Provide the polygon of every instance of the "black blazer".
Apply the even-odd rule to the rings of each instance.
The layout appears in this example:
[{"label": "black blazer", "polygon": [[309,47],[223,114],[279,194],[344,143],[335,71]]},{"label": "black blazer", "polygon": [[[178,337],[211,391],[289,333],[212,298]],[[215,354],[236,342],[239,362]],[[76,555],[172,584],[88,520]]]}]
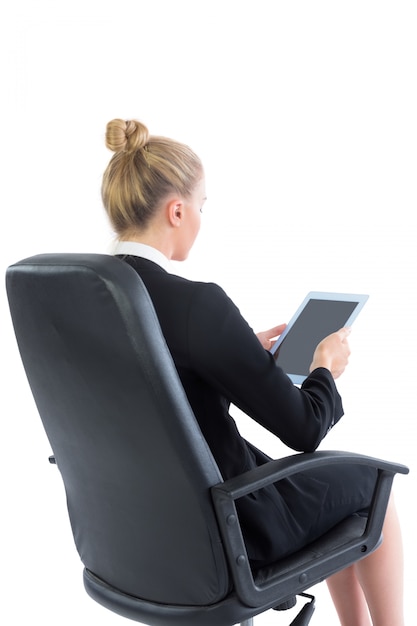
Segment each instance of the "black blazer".
[{"label": "black blazer", "polygon": [[[232,403],[275,435],[290,448],[299,451],[314,451],[328,431],[343,415],[341,400],[329,370],[322,368],[317,369],[306,379],[301,388],[296,387],[276,364],[269,352],[265,350],[237,308],[220,287],[214,284],[191,281],[168,273],[152,261],[130,255],[121,257],[136,270],[142,279],[151,297],[164,335],[191,406],[224,479],[232,477],[267,461],[268,457],[242,438],[228,409]],[[238,508],[251,560],[262,562],[270,561],[293,549],[294,520],[311,516],[311,508],[317,509],[325,496],[326,486],[304,475],[296,480],[289,480],[241,499]]]}]

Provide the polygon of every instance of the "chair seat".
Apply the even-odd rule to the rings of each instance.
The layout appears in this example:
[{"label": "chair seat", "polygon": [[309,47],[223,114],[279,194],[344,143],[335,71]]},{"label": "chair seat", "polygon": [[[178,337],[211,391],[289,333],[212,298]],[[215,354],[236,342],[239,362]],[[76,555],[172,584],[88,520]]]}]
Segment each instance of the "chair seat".
[{"label": "chair seat", "polygon": [[[233,591],[220,602],[207,606],[188,606],[166,605],[150,602],[123,593],[101,580],[85,568],[84,573],[84,583],[87,593],[97,602],[116,613],[129,619],[154,626],[180,625],[185,626],[227,626],[250,619],[254,614],[258,614],[285,602],[291,596],[279,597],[275,600],[255,609],[242,603]],[[254,574],[255,585],[262,585],[279,582],[281,578],[285,579],[287,574],[296,572],[303,588],[309,585],[308,577],[305,573],[305,566],[311,567],[311,562],[335,551],[343,550],[343,546],[363,536],[367,519],[359,516],[351,516],[332,529],[326,536],[315,541],[303,549],[272,565],[259,569]]]},{"label": "chair seat", "polygon": [[[303,577],[303,568],[308,564],[310,568],[312,563],[320,558],[334,554],[335,551],[339,552],[343,547],[348,545],[354,540],[363,536],[367,522],[367,518],[355,515],[353,515],[339,523],[324,536],[313,542],[301,550],[281,560],[277,563],[258,569],[254,576],[254,581],[257,586],[263,586],[267,583],[275,583],[288,574],[298,572],[300,577]],[[332,574],[329,572],[326,578]],[[379,543],[375,547],[381,543],[382,537]]]}]

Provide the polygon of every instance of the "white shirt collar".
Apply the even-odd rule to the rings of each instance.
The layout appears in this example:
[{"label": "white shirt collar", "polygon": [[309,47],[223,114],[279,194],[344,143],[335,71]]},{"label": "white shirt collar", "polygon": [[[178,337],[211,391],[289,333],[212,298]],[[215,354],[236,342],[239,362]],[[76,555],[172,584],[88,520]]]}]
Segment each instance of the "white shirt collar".
[{"label": "white shirt collar", "polygon": [[169,273],[170,270],[170,264],[169,260],[165,255],[155,248],[143,243],[127,241],[117,241],[113,251],[113,255],[131,255],[141,257],[156,263]]}]

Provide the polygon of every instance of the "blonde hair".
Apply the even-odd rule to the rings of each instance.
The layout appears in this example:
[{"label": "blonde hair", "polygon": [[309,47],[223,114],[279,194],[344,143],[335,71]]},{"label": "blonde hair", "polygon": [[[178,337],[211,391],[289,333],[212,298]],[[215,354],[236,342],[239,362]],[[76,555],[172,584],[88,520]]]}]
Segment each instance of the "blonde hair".
[{"label": "blonde hair", "polygon": [[173,192],[183,197],[189,198],[203,174],[202,163],[195,153],[187,146],[168,138],[150,135],[146,126],[137,120],[124,121],[120,119],[114,119],[107,124],[105,142],[107,147],[115,153],[104,172],[101,191],[103,203],[112,225],[118,236],[132,229],[145,228],[163,199]]}]

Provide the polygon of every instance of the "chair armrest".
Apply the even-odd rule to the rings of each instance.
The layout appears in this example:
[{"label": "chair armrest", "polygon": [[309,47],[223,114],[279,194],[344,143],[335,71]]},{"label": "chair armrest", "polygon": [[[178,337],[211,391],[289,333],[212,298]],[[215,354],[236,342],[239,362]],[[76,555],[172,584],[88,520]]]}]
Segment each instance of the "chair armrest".
[{"label": "chair armrest", "polygon": [[[268,602],[275,603],[278,597],[284,600],[285,593],[292,595],[304,590],[367,555],[379,545],[383,523],[393,480],[396,473],[407,474],[409,470],[406,466],[355,453],[338,451],[320,451],[312,453],[302,453],[271,461],[261,466],[212,487],[211,493],[236,592],[242,602],[250,606],[261,606]],[[263,575],[261,584],[256,583],[250,565],[235,505],[235,500],[292,475],[319,467],[336,465],[345,463],[364,465],[375,468],[379,472],[365,531],[358,537],[347,539],[339,549],[332,549],[331,553],[312,558],[310,563],[306,563],[305,559],[301,559],[302,564],[291,571],[285,566],[280,576],[279,563],[273,565],[274,575],[269,579]]]},{"label": "chair armrest", "polygon": [[319,467],[349,463],[353,464],[364,465],[389,472],[406,474],[410,471],[406,466],[372,457],[351,452],[337,451],[320,451],[311,453],[301,453],[274,460],[246,472],[217,485],[212,488],[212,492],[225,492],[234,500],[292,475]]}]

